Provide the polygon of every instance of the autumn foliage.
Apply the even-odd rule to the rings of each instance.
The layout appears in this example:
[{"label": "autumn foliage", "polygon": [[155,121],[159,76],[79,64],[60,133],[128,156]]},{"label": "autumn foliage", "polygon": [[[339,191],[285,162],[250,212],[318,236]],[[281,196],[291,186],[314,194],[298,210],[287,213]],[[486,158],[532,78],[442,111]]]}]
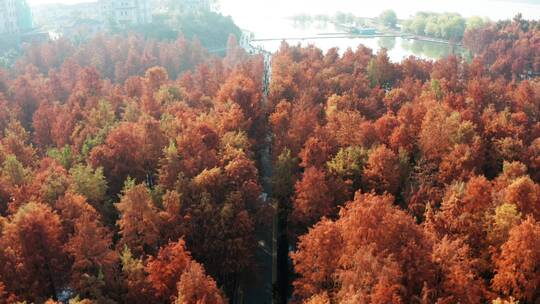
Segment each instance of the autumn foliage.
[{"label": "autumn foliage", "polygon": [[233,300],[237,290],[254,271],[255,226],[271,222],[263,217],[260,180],[256,163],[256,150],[264,129],[261,99],[262,59],[256,56],[248,56],[231,40],[231,53],[224,58],[210,56],[196,41],[156,42],[132,35],[128,37],[98,35],[94,39],[77,46],[65,39],[30,45],[15,67],[2,80],[0,99],[2,108],[0,150],[0,245],[0,302],[26,301],[39,303],[79,299],[83,303],[225,303],[228,295]]},{"label": "autumn foliage", "polygon": [[[536,161],[540,131],[540,90],[537,67],[539,30],[537,21],[525,21],[518,16],[512,21],[489,24],[465,34],[465,43],[477,54],[471,62],[453,56],[432,62],[410,57],[399,63],[390,62],[383,51],[376,54],[361,46],[338,55],[336,48],[324,53],[314,47],[297,47],[283,44],[273,58],[270,98],[274,108],[268,119],[275,138],[273,145],[274,160],[280,193],[290,193],[290,199],[284,201],[287,207],[289,243],[295,250],[291,255],[297,277],[293,281],[293,303],[483,303],[494,301],[533,303],[538,300],[536,266],[534,226],[538,220],[539,184]],[[286,169],[290,176],[283,176],[283,164],[297,164]]]},{"label": "autumn foliage", "polygon": [[291,303],[537,303],[540,299],[540,69],[538,21],[515,20],[490,24],[466,33],[463,41],[476,55],[472,61],[453,56],[432,62],[412,57],[393,63],[384,50],[375,54],[365,46],[341,51],[284,45],[272,57],[272,79],[265,97],[262,56],[246,54],[231,38],[227,56],[219,59],[201,48],[198,40],[154,41],[138,36],[108,36],[103,34],[78,45],[64,39],[29,45],[16,66],[0,75],[0,303],[59,303],[153,303],[206,304],[240,303],[248,285],[265,277],[260,262],[264,249],[260,236],[278,226],[282,271],[290,269]]}]

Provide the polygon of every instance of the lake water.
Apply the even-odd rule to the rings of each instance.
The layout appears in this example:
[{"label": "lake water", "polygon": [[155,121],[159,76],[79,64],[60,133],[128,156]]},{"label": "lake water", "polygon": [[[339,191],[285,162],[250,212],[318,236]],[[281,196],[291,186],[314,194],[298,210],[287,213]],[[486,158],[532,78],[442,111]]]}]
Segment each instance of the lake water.
[{"label": "lake water", "polygon": [[[538,19],[540,15],[540,0],[454,0],[450,1],[442,0],[379,0],[375,1],[357,0],[335,0],[331,1],[303,0],[220,0],[221,11],[225,14],[232,16],[234,20],[241,28],[253,32],[256,39],[280,38],[319,37],[321,33],[343,32],[330,24],[322,23],[298,24],[288,18],[297,14],[327,14],[332,15],[339,11],[350,13],[362,17],[375,17],[383,10],[391,8],[397,13],[398,17],[403,19],[413,15],[418,11],[445,12],[456,12],[466,17],[475,16],[487,17],[493,20],[509,19],[521,12],[525,19]],[[413,55],[423,58],[434,59],[446,56],[453,51],[449,46],[434,43],[395,38],[329,38],[325,39],[286,39],[291,44],[314,45],[325,51],[333,47],[339,47],[342,52],[348,48],[355,49],[360,43],[376,51],[383,47],[387,48],[389,56],[393,61],[399,61],[405,57]],[[269,51],[277,51],[281,41],[269,41],[253,42]]]}]

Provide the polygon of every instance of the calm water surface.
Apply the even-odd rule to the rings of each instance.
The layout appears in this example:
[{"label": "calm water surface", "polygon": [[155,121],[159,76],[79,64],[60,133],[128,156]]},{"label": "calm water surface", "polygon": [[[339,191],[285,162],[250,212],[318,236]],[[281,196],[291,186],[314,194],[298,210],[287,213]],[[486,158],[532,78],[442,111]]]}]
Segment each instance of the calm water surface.
[{"label": "calm water surface", "polygon": [[[324,23],[299,24],[292,21],[287,17],[302,13],[309,14],[333,14],[338,11],[349,12],[362,17],[374,17],[384,10],[390,8],[397,12],[398,18],[406,18],[414,14],[418,11],[445,12],[457,12],[464,16],[478,16],[487,17],[493,20],[509,19],[519,13],[528,19],[540,19],[540,0],[455,0],[451,1],[435,0],[416,0],[412,1],[386,0],[369,1],[361,0],[335,0],[331,1],[297,0],[253,0],[249,1],[241,0],[221,0],[221,12],[231,16],[241,28],[253,31],[256,39],[317,37],[324,33],[341,32],[332,25]],[[435,59],[449,55],[453,50],[448,46],[435,43],[423,42],[398,38],[335,38],[331,39],[286,39],[291,44],[314,45],[325,51],[333,47],[337,47],[342,51],[351,48],[355,49],[358,45],[362,44],[376,51],[383,47],[388,49],[389,56],[394,61],[399,61],[405,57],[412,55],[428,59]],[[254,43],[270,51],[276,51],[280,44],[280,40],[259,42]]]}]

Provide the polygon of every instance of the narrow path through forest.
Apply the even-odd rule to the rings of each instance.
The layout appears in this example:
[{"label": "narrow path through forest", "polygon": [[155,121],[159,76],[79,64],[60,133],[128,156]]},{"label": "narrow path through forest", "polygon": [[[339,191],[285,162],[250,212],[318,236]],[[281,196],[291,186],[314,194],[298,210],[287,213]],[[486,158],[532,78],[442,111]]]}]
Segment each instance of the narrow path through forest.
[{"label": "narrow path through forest", "polygon": [[[259,280],[250,283],[245,296],[245,303],[255,303],[268,304],[273,303],[273,288],[276,276],[276,269],[275,265],[276,257],[275,243],[276,223],[276,216],[273,217],[273,230],[259,231],[257,235],[258,247],[256,254],[257,267],[256,268],[258,272],[257,276]],[[249,33],[244,32],[240,44],[249,54],[258,54],[263,56],[264,62],[264,70],[262,84],[262,103],[265,110],[264,129],[266,133],[263,146],[258,150],[261,183],[263,188],[263,197],[264,203],[271,204],[272,188],[272,136],[271,129],[268,124],[268,116],[271,110],[268,100],[268,96],[271,79],[271,64],[272,54],[261,48],[254,47],[250,44]]]}]

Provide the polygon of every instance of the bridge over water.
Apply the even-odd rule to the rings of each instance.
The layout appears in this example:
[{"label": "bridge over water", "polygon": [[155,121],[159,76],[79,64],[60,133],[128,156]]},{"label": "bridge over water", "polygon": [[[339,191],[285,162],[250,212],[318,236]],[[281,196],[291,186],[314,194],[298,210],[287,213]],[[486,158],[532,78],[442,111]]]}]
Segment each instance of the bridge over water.
[{"label": "bridge over water", "polygon": [[296,37],[259,38],[251,40],[253,42],[281,41],[301,41],[308,40],[331,39],[345,39],[380,38],[400,38],[414,40],[448,45],[461,46],[461,43],[454,43],[447,40],[440,39],[424,36],[402,33],[385,33],[369,35],[361,35],[349,33],[331,33],[323,34],[325,33],[314,36]]}]

